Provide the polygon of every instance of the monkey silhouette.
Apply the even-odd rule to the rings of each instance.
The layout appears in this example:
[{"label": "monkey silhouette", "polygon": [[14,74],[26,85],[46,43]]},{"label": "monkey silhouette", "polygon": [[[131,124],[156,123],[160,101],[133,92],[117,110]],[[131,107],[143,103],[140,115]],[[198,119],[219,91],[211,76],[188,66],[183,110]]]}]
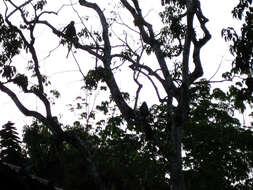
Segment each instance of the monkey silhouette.
[{"label": "monkey silhouette", "polygon": [[68,56],[72,48],[73,41],[76,41],[77,43],[78,39],[76,34],[75,23],[76,22],[72,21],[62,30],[64,31],[62,31],[67,39],[68,43],[68,52],[66,57],[68,58]]}]

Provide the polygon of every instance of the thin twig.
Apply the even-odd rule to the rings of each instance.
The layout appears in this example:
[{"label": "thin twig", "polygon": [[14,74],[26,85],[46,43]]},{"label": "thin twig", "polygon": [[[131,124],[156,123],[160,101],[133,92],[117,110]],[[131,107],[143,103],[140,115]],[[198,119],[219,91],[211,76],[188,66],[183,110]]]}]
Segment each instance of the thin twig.
[{"label": "thin twig", "polygon": [[79,71],[81,74],[83,78],[84,80],[85,78],[85,77],[84,73],[83,73],[79,63],[78,62],[75,55],[74,54],[73,50],[71,48],[71,52],[72,54],[74,59]]},{"label": "thin twig", "polygon": [[208,81],[211,81],[215,76],[218,72],[220,68],[223,61],[224,55],[223,55],[220,62],[218,67],[214,74],[212,75]]}]

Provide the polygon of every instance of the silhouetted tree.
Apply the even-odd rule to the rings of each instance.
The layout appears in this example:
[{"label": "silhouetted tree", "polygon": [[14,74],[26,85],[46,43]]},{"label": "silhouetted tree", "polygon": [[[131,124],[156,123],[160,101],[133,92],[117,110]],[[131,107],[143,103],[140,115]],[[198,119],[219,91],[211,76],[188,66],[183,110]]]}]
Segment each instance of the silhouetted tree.
[{"label": "silhouetted tree", "polygon": [[10,122],[9,122],[4,125],[3,125],[1,130],[0,131],[0,149],[1,147],[0,154],[0,158],[2,162],[6,162],[19,165],[22,165],[24,160],[23,158],[22,149],[20,143],[21,143],[16,130],[18,130],[14,127],[14,123]]}]

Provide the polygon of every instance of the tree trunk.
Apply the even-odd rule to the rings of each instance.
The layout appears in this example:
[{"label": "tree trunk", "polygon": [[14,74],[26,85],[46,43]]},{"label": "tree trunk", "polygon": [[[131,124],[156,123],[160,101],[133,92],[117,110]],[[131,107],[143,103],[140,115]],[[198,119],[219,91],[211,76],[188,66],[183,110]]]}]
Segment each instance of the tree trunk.
[{"label": "tree trunk", "polygon": [[184,182],[184,178],[182,170],[182,152],[181,148],[182,136],[182,126],[171,125],[171,134],[172,150],[172,154],[170,159],[171,163],[170,175],[171,183],[171,190],[185,190]]}]

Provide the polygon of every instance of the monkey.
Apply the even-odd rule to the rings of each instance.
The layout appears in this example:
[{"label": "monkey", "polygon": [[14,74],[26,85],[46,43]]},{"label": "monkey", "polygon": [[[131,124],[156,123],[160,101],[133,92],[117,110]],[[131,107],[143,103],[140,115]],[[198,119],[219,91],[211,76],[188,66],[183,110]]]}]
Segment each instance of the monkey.
[{"label": "monkey", "polygon": [[152,140],[154,135],[150,125],[149,126],[148,121],[149,109],[146,102],[144,101],[140,107],[139,109],[141,116],[142,117],[144,126],[143,127],[147,140]]},{"label": "monkey", "polygon": [[73,21],[71,21],[63,30],[62,32],[67,36],[65,37],[71,38],[69,39],[74,38],[76,37],[76,30],[74,24],[76,23]]},{"label": "monkey", "polygon": [[71,21],[63,30],[62,32],[64,33],[68,41],[68,52],[66,57],[68,58],[68,56],[72,47],[72,43],[73,41],[77,42],[78,40],[76,33],[76,30],[74,24],[76,23],[73,21]]},{"label": "monkey", "polygon": [[149,110],[146,102],[144,101],[140,107],[140,109],[139,109],[143,117],[146,118],[148,116],[149,112]]}]

